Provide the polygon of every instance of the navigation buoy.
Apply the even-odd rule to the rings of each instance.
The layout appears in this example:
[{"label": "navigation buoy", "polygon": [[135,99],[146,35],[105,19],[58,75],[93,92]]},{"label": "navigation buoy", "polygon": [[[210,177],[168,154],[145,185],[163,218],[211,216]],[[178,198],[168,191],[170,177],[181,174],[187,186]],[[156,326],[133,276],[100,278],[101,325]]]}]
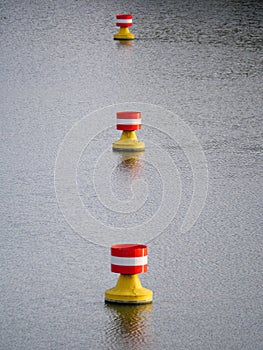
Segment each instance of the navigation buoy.
[{"label": "navigation buoy", "polygon": [[116,17],[117,21],[116,22],[116,26],[120,27],[119,31],[118,33],[114,35],[114,39],[119,40],[133,40],[135,37],[135,35],[131,33],[130,34],[129,27],[132,26],[132,15],[130,14],[117,14]]},{"label": "navigation buoy", "polygon": [[147,262],[147,246],[140,244],[119,244],[111,246],[111,271],[120,274],[116,287],[110,289],[105,292],[105,301],[111,303],[134,304],[142,304],[151,303],[153,295],[152,291],[142,287],[138,274],[141,273],[147,272],[148,267]]},{"label": "navigation buoy", "polygon": [[138,141],[135,131],[141,129],[141,112],[125,112],[117,112],[117,130],[123,130],[120,140],[113,143],[113,150],[122,151],[142,151],[145,149],[145,145],[143,141]]}]

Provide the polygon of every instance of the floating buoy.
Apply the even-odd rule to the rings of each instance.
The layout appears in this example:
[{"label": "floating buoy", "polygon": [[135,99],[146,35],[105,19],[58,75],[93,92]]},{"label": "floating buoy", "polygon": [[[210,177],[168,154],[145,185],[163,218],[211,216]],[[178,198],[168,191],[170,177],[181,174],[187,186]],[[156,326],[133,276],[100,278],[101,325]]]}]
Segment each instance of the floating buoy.
[{"label": "floating buoy", "polygon": [[114,39],[119,40],[133,40],[135,37],[135,35],[131,33],[130,34],[129,27],[132,26],[132,15],[130,14],[117,14],[116,17],[117,21],[116,22],[116,26],[120,27],[119,31],[118,33],[114,35]]},{"label": "floating buoy", "polygon": [[105,301],[112,303],[135,304],[140,304],[151,303],[153,295],[152,291],[142,287],[138,274],[140,273],[147,272],[148,267],[147,262],[147,246],[140,244],[119,244],[111,246],[111,271],[120,274],[116,287],[110,289],[105,292]]},{"label": "floating buoy", "polygon": [[117,112],[117,130],[123,130],[120,140],[113,143],[113,150],[122,151],[142,151],[145,149],[145,145],[143,141],[138,141],[135,131],[141,129],[141,112],[125,112]]}]

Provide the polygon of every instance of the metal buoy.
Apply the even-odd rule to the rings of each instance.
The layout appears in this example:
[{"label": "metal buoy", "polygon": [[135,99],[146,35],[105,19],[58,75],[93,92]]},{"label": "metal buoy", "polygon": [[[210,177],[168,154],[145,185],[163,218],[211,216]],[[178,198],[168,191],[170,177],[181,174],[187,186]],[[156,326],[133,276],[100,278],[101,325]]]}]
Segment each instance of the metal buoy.
[{"label": "metal buoy", "polygon": [[124,112],[117,112],[117,130],[123,130],[120,140],[113,143],[113,150],[120,151],[142,151],[145,149],[145,145],[143,141],[138,141],[135,131],[141,129],[141,112],[135,112],[128,111]]},{"label": "metal buoy", "polygon": [[138,274],[141,273],[147,272],[148,267],[147,262],[147,246],[140,244],[119,244],[111,246],[111,271],[120,274],[116,287],[110,289],[105,292],[105,301],[111,303],[134,304],[140,304],[151,303],[153,295],[152,291],[142,287]]},{"label": "metal buoy", "polygon": [[135,37],[135,35],[131,33],[130,34],[129,27],[132,26],[132,15],[130,14],[118,14],[116,15],[117,23],[116,21],[116,26],[120,27],[119,31],[118,33],[114,35],[114,39],[119,40],[133,40]]}]

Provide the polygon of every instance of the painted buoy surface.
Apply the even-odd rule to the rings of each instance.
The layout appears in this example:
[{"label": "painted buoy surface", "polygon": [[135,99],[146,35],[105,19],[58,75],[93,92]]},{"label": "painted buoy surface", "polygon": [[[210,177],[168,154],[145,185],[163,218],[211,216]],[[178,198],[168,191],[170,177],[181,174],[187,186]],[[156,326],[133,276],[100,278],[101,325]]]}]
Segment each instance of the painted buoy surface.
[{"label": "painted buoy surface", "polygon": [[147,246],[140,244],[116,244],[111,247],[111,271],[116,273],[125,274],[137,274],[147,272],[148,265],[147,264]]},{"label": "painted buoy surface", "polygon": [[117,23],[116,21],[116,26],[121,27],[128,27],[132,26],[132,15],[130,14],[118,14],[116,15]]},{"label": "painted buoy surface", "polygon": [[128,112],[117,112],[117,130],[123,130],[132,131],[141,129],[141,112],[130,112],[126,111]]}]

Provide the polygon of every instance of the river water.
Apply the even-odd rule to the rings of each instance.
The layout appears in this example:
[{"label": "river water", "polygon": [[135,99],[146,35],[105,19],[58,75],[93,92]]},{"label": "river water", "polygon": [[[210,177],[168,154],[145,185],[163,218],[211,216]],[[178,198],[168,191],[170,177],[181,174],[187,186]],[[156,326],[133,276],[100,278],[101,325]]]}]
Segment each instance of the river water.
[{"label": "river water", "polygon": [[[262,1],[251,1],[116,1],[26,1],[2,0],[0,4],[1,62],[0,84],[1,140],[1,176],[0,297],[0,349],[61,349],[262,349],[262,255],[261,251],[262,199]],[[104,305],[104,291],[114,286],[118,276],[110,272],[109,244],[127,242],[147,243],[149,248],[149,272],[140,276],[143,286],[154,290],[153,304],[138,306]],[[133,155],[111,153],[111,143],[121,136],[114,128],[116,111],[131,109],[142,111],[144,126],[137,136],[147,144],[145,154]],[[116,13],[133,13],[134,42],[124,43],[112,39],[116,32],[115,17]],[[75,187],[86,211],[74,206]],[[195,202],[188,217],[190,203]]]}]

